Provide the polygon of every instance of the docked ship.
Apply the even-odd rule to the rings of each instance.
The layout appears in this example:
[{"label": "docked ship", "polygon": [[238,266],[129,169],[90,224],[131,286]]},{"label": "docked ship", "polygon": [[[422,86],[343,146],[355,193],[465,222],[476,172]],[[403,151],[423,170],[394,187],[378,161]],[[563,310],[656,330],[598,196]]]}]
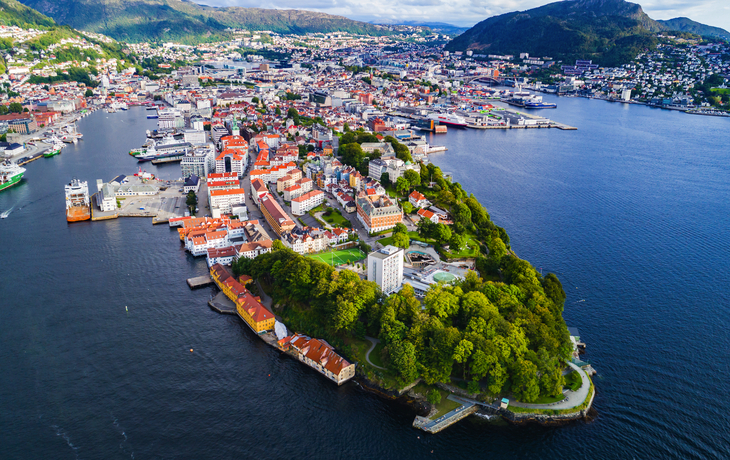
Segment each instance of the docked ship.
[{"label": "docked ship", "polygon": [[172,157],[178,156],[183,157],[188,150],[188,149],[192,148],[192,144],[188,142],[182,142],[172,136],[167,136],[156,142],[150,144],[147,148],[145,153],[140,153],[137,155],[132,155],[140,162]]},{"label": "docked ship", "polygon": [[4,190],[18,183],[22,178],[26,170],[26,169],[8,161],[6,161],[0,164],[0,191]]},{"label": "docked ship", "polygon": [[65,147],[62,141],[58,139],[58,138],[54,136],[55,137],[51,138],[52,144],[51,148],[44,153],[44,157],[48,158],[56,155],[60,154],[62,149]]},{"label": "docked ship", "polygon": [[450,126],[465,128],[467,127],[467,123],[465,119],[457,115],[451,114],[445,114],[433,113],[428,116],[428,118],[442,124]]},{"label": "docked ship", "polygon": [[509,104],[520,107],[534,109],[553,108],[557,108],[557,104],[543,102],[542,96],[535,95],[525,92],[515,92],[510,98],[505,101]]},{"label": "docked ship", "polygon": [[70,183],[65,186],[66,206],[66,217],[68,222],[75,222],[88,220],[91,218],[89,192],[88,191],[88,183],[74,178]]}]

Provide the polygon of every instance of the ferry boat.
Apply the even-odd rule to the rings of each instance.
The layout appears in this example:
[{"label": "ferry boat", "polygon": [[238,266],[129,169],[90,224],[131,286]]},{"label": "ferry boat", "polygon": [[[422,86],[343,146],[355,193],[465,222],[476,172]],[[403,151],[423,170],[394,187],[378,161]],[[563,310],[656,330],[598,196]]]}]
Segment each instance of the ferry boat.
[{"label": "ferry boat", "polygon": [[133,156],[137,157],[135,156],[146,154],[147,150],[147,149],[143,147],[141,148],[137,148],[130,150],[129,155]]},{"label": "ferry boat", "polygon": [[193,146],[188,142],[182,142],[176,139],[172,136],[167,136],[162,139],[148,146],[146,152],[135,156],[139,162],[147,161],[174,156],[184,155]]},{"label": "ferry boat", "polygon": [[0,191],[4,190],[16,184],[21,180],[23,176],[26,171],[26,169],[19,166],[8,161],[6,161],[0,164]]},{"label": "ferry boat", "polygon": [[68,222],[75,222],[88,220],[91,218],[89,194],[88,189],[88,183],[74,178],[70,183],[65,186],[66,206],[66,217]]},{"label": "ferry boat", "polygon": [[429,119],[439,122],[438,123],[456,127],[460,127],[464,128],[467,127],[467,123],[465,119],[457,115],[451,114],[443,114],[433,113],[428,116]]}]

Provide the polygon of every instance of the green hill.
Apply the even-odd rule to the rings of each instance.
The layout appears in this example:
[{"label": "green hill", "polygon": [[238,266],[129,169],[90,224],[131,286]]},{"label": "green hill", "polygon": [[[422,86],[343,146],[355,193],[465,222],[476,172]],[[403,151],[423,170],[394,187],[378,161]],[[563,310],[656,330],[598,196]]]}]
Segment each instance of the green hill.
[{"label": "green hill", "polygon": [[227,36],[226,28],[240,28],[250,30],[268,30],[280,33],[332,32],[337,31],[374,35],[382,35],[388,31],[381,26],[355,21],[344,17],[309,11],[230,7],[213,7],[202,5],[186,0],[21,0],[24,4],[52,17],[59,23],[69,25],[75,28],[104,34],[119,40],[134,42],[155,40],[193,42],[216,40]]},{"label": "green hill", "polygon": [[633,58],[639,49],[654,46],[656,41],[650,31],[663,28],[646,15],[639,5],[621,0],[575,0],[558,2],[522,12],[513,12],[489,18],[452,40],[445,49],[452,51],[470,49],[490,54],[516,54],[527,52],[535,56],[547,56],[568,61],[576,59],[592,59],[604,65],[616,65]]},{"label": "green hill", "polygon": [[534,56],[548,56],[570,62],[575,59],[590,59],[604,66],[620,65],[632,59],[643,49],[654,47],[657,43],[656,32],[673,30],[689,32],[702,35],[728,33],[723,30],[680,18],[667,21],[655,21],[645,14],[640,5],[622,0],[568,0],[548,4],[540,7],[520,12],[514,12],[492,17],[482,21],[447,44],[446,49],[452,51],[471,49],[486,54],[516,54],[527,52]]},{"label": "green hill", "polygon": [[685,32],[691,33],[705,37],[721,39],[725,41],[730,41],[730,32],[724,29],[703,24],[697,22],[685,17],[681,17],[668,20],[658,20],[657,22],[665,26],[667,30]]},{"label": "green hill", "polygon": [[24,28],[29,28],[38,27],[44,28],[56,26],[54,21],[31,8],[24,5],[15,0],[0,0],[0,24],[8,26],[16,26]]}]

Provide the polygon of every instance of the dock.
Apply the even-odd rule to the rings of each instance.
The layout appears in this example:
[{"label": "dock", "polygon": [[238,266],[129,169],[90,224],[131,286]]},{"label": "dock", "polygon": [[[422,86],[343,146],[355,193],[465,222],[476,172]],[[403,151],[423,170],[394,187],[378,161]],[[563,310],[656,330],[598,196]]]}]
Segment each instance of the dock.
[{"label": "dock", "polygon": [[184,155],[178,155],[180,156],[175,156],[156,159],[151,160],[151,163],[155,165],[173,162],[180,162],[182,159]]},{"label": "dock", "polygon": [[434,420],[425,417],[417,416],[413,423],[413,427],[420,429],[429,433],[435,434],[465,418],[470,415],[479,411],[479,406],[473,402],[449,394],[448,399],[460,403],[461,406],[449,412]]},{"label": "dock", "polygon": [[[211,299],[208,303],[211,309],[219,313],[224,314],[237,315],[235,304],[231,300],[227,298],[225,294],[221,290],[216,296]],[[188,284],[190,285],[190,281],[197,278],[193,278],[188,280]]]},{"label": "dock", "polygon": [[202,276],[187,279],[187,284],[191,289],[195,289],[207,286],[213,283],[213,281],[210,276],[207,274]]}]

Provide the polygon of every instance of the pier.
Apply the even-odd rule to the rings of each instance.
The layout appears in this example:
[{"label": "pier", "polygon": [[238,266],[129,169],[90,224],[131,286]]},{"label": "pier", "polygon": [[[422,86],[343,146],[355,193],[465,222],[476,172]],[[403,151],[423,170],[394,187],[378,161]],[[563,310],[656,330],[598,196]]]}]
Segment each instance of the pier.
[{"label": "pier", "polygon": [[416,416],[412,426],[419,429],[434,434],[454,424],[479,410],[479,405],[472,401],[457,397],[449,394],[448,399],[461,404],[459,407],[449,412],[434,420],[424,417]]},{"label": "pier", "polygon": [[[211,299],[208,303],[211,309],[219,313],[224,314],[237,315],[235,304],[221,291],[216,296]],[[205,285],[212,283],[212,281],[208,276],[209,282]],[[194,279],[188,280],[188,284],[190,285],[190,281],[197,278],[192,278]]]},{"label": "pier", "polygon": [[187,284],[191,289],[195,289],[200,288],[214,283],[210,276],[211,275],[205,275],[201,276],[187,279]]}]

